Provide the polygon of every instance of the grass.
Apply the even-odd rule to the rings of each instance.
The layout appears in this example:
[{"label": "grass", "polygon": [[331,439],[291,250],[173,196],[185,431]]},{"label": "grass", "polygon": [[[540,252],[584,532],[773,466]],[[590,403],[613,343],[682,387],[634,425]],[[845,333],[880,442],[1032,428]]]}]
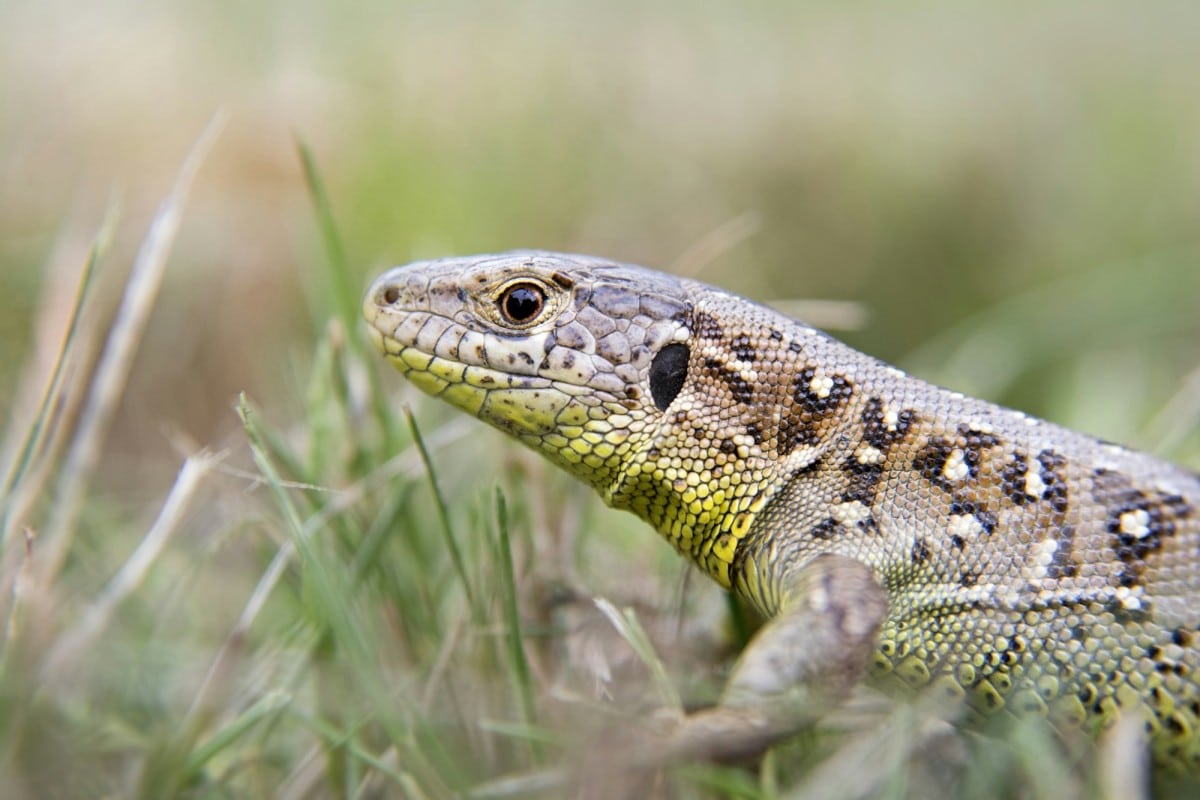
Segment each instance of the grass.
[{"label": "grass", "polygon": [[[0,404],[12,422],[0,450],[0,794],[6,797],[558,797],[568,793],[572,767],[655,710],[708,704],[756,620],[686,565],[635,518],[605,509],[588,491],[504,439],[405,387],[359,338],[358,300],[368,272],[414,257],[532,245],[590,251],[678,269],[758,298],[850,297],[873,315],[869,326],[843,332],[854,344],[929,378],[1194,465],[1200,464],[1197,301],[1195,52],[1186,17],[1082,4],[1055,9],[812,8],[783,3],[697,12],[686,4],[575,6],[560,17],[535,0],[510,20],[451,3],[421,9],[372,3],[366,14],[314,1],[279,15],[212,3],[110,14],[114,0],[55,24],[56,6],[5,5],[0,143]],[[864,696],[824,727],[775,748],[756,769],[688,764],[660,777],[659,795],[685,797],[1129,797],[1135,768],[1118,748],[1079,754],[1037,726],[984,734],[947,732],[932,709]],[[176,164],[217,101],[234,109],[212,155]],[[114,182],[129,188],[107,211],[87,207]]]},{"label": "grass", "polygon": [[[677,709],[711,700],[741,640],[740,609],[726,606],[712,587],[690,579],[664,546],[632,519],[602,511],[580,489],[527,455],[506,448],[471,467],[456,462],[455,446],[478,433],[473,424],[418,400],[398,403],[355,333],[348,287],[336,289],[336,312],[317,343],[302,418],[284,426],[244,397],[238,404],[247,454],[190,449],[155,519],[140,540],[120,511],[83,500],[111,414],[85,410],[118,397],[154,294],[136,268],[99,360],[88,364],[76,326],[100,300],[88,290],[102,248],[98,243],[87,265],[58,364],[9,470],[5,495],[5,631],[0,679],[0,775],[9,796],[232,797],[557,797],[571,791],[574,765],[658,707]],[[1121,776],[1100,780],[1093,756],[1074,757],[1043,728],[1027,726],[992,737],[953,732],[929,709],[866,697],[823,729],[776,747],[756,769],[685,764],[658,778],[657,794],[682,797],[907,797],[949,790],[962,797],[1084,797],[1116,787]],[[149,269],[163,269],[191,179],[213,134],[198,143],[142,248]],[[346,282],[344,249],[311,154],[299,148],[330,259],[326,282]],[[76,393],[91,398],[74,419],[55,414]],[[97,546],[108,557],[89,564]],[[96,542],[115,533],[121,545]]]}]

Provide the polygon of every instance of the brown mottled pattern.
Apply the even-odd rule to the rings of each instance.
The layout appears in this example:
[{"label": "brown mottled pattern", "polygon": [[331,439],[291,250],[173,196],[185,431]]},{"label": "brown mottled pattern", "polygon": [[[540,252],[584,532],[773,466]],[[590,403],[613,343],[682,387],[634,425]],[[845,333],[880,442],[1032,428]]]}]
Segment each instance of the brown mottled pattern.
[{"label": "brown mottled pattern", "polygon": [[[1101,728],[1124,712],[1143,714],[1159,761],[1193,768],[1200,764],[1200,653],[1200,477],[1177,466],[922,382],[767,308],[703,284],[589,257],[538,252],[417,263],[384,274],[369,292],[364,309],[379,348],[418,386],[507,431],[595,487],[609,504],[638,513],[719,582],[741,593],[768,615],[778,612],[791,578],[822,553],[844,556],[868,566],[887,594],[887,607],[872,674],[879,682],[933,687],[982,711],[1014,710]],[[504,294],[514,286],[532,287],[546,298],[536,317],[515,325],[504,315]],[[682,385],[650,385],[654,358],[670,344],[685,345],[686,361],[675,372]],[[652,402],[655,391],[670,398],[663,411]]]}]

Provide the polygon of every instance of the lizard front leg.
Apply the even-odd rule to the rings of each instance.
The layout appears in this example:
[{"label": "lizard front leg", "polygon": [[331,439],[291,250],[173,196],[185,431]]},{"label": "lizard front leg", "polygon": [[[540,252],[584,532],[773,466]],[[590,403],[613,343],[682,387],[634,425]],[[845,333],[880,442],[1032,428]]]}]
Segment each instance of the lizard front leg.
[{"label": "lizard front leg", "polygon": [[781,611],[763,626],[739,658],[718,706],[685,716],[659,746],[643,753],[659,764],[690,760],[733,760],[762,753],[769,745],[810,726],[845,700],[868,666],[887,610],[887,597],[870,568],[852,558],[828,554],[816,557],[785,578]]}]

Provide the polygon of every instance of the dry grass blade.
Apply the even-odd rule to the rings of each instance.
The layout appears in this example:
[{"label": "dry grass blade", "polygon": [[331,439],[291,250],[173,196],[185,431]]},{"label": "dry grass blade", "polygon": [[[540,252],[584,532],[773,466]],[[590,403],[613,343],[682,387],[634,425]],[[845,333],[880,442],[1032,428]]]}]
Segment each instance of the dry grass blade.
[{"label": "dry grass blade", "polygon": [[608,600],[598,597],[593,600],[597,608],[605,615],[650,671],[657,692],[665,705],[671,709],[682,709],[681,699],[655,650],[650,638],[632,609],[619,610]]},{"label": "dry grass blade", "polygon": [[[54,436],[55,423],[71,416],[73,409],[62,404],[63,386],[72,368],[81,369],[80,348],[76,343],[80,332],[84,309],[90,296],[97,264],[111,241],[118,216],[115,202],[110,206],[105,218],[89,249],[88,256],[76,281],[75,297],[39,400],[30,399],[32,421],[19,412],[12,414],[2,453],[2,461],[9,464],[4,490],[0,494],[0,541],[6,544],[15,524],[25,519],[35,499],[40,493],[50,466],[61,448],[62,436]],[[35,349],[19,385],[32,392],[38,380],[37,363],[48,356],[53,345],[47,342]],[[59,290],[51,285],[46,290],[38,317],[45,319],[53,316],[52,309],[59,296]]]},{"label": "dry grass blade", "polygon": [[718,258],[757,234],[762,227],[762,215],[755,211],[747,211],[725,222],[702,237],[677,258],[671,266],[669,272],[685,277],[693,277],[697,275]]},{"label": "dry grass blade", "polygon": [[86,402],[57,486],[54,508],[39,545],[35,569],[39,580],[45,585],[57,574],[70,547],[75,526],[88,485],[98,463],[102,446],[124,387],[165,271],[168,257],[181,224],[188,195],[197,173],[225,125],[228,114],[219,111],[202,133],[185,159],[170,193],[161,205],[134,263],[123,297],[91,384]]},{"label": "dry grass blade", "polygon": [[1200,421],[1200,367],[1196,367],[1184,380],[1180,389],[1170,399],[1159,413],[1150,421],[1140,439],[1153,452],[1169,452],[1180,445],[1197,426]]},{"label": "dry grass blade", "polygon": [[80,621],[57,641],[46,661],[46,675],[52,679],[94,641],[105,628],[119,604],[137,590],[172,536],[178,529],[184,514],[196,492],[215,460],[214,455],[202,453],[188,458],[183,465],[158,517],[134,552],[86,611]]}]

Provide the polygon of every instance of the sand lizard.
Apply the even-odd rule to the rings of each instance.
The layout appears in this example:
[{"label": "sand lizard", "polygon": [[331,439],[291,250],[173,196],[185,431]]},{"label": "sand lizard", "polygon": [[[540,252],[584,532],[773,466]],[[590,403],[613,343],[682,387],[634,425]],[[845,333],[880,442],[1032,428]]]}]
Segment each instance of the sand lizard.
[{"label": "sand lizard", "polygon": [[742,654],[720,705],[682,727],[679,747],[723,753],[754,749],[815,720],[865,676],[946,693],[987,714],[1007,708],[1099,730],[1127,712],[1142,714],[1157,761],[1196,770],[1200,760],[1200,474],[922,381],[764,306],[698,282],[587,256],[518,252],[416,263],[386,272],[370,289],[363,304],[373,340],[416,386],[496,426],[594,487],[608,504],[637,513],[712,577],[772,618]]}]

